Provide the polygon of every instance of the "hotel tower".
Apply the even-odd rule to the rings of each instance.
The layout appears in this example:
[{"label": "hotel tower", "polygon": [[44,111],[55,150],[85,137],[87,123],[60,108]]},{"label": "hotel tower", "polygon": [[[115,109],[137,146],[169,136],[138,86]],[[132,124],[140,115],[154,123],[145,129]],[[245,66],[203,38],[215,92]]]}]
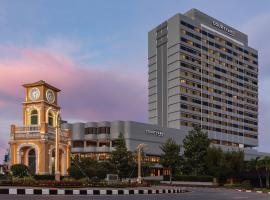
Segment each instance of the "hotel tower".
[{"label": "hotel tower", "polygon": [[186,134],[193,125],[197,124],[207,131],[212,143],[224,147],[254,147],[258,145],[258,52],[248,45],[248,36],[226,24],[195,9],[192,9],[184,14],[177,14],[162,23],[148,33],[148,69],[149,76],[148,81],[149,95],[148,102],[149,122],[164,127],[180,129],[180,133]]}]

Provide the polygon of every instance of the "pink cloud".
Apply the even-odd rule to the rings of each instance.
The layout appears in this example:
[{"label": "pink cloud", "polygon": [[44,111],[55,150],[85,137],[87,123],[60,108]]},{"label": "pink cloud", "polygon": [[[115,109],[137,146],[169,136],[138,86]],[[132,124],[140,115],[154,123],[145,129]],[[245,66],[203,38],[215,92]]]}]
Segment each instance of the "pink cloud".
[{"label": "pink cloud", "polygon": [[[11,56],[5,59],[0,59],[0,105],[7,110],[13,110],[14,114],[19,112],[14,110],[20,108],[20,104],[24,97],[24,91],[21,85],[25,83],[29,83],[43,80],[61,89],[60,100],[64,119],[82,119],[86,121],[97,120],[109,120],[124,119],[139,120],[143,121],[146,120],[147,89],[146,82],[146,76],[136,75],[136,72],[125,71],[123,66],[121,67],[122,71],[105,70],[101,70],[96,66],[81,66],[70,58],[60,53],[52,53],[44,49],[8,49],[10,55],[12,53],[17,56]],[[17,105],[16,108],[5,103],[11,101],[13,105]],[[0,51],[4,50],[2,47]]]},{"label": "pink cloud", "polygon": [[0,100],[0,108],[6,106],[7,102],[3,101]]}]

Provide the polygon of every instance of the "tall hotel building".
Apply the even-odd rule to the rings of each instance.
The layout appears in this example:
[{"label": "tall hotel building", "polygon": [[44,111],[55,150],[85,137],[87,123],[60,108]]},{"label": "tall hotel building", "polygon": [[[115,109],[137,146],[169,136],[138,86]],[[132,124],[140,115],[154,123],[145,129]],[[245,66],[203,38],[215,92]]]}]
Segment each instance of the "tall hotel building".
[{"label": "tall hotel building", "polygon": [[209,16],[195,9],[192,9],[184,14],[177,14],[156,27],[148,33],[149,88],[149,122],[164,127],[180,129],[180,133],[186,134],[191,127],[195,124],[201,125],[203,129],[207,131],[213,144],[215,144],[226,147],[253,147],[258,146],[258,51],[248,46],[248,36],[216,19]]}]

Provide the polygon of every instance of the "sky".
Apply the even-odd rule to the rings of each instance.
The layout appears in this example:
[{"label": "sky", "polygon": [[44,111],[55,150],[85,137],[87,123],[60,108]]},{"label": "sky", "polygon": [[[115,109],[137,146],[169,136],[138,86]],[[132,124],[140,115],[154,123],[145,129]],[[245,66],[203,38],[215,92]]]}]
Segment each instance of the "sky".
[{"label": "sky", "polygon": [[76,1],[68,0],[29,0],[25,1],[13,0],[0,0],[0,157],[4,154],[8,144],[10,129],[10,124],[22,125],[22,103],[24,99],[24,90],[22,84],[43,80],[61,89],[60,98],[60,105],[62,109],[62,118],[71,122],[81,121],[120,120],[131,120],[147,122],[147,32],[162,22],[177,13],[184,13],[192,8],[196,8],[245,33],[249,36],[249,45],[259,51],[259,151],[270,152],[270,109],[270,39],[270,1],[266,0],[255,1],[249,0],[165,0],[80,0]]}]

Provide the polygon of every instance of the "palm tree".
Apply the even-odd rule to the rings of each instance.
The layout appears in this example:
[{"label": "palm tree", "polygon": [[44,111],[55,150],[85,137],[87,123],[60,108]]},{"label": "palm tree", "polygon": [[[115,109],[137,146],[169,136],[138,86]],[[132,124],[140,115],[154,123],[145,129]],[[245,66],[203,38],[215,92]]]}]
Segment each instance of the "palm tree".
[{"label": "palm tree", "polygon": [[257,174],[258,180],[259,178],[259,183],[261,188],[263,187],[261,173],[260,174],[261,162],[260,157],[256,157],[254,160],[254,158],[252,159],[248,162],[248,166],[250,170],[254,170],[255,169]]},{"label": "palm tree", "polygon": [[264,156],[261,161],[262,161],[263,166],[265,170],[266,178],[266,188],[269,188],[270,184],[269,183],[270,164],[270,157],[268,156]]}]

